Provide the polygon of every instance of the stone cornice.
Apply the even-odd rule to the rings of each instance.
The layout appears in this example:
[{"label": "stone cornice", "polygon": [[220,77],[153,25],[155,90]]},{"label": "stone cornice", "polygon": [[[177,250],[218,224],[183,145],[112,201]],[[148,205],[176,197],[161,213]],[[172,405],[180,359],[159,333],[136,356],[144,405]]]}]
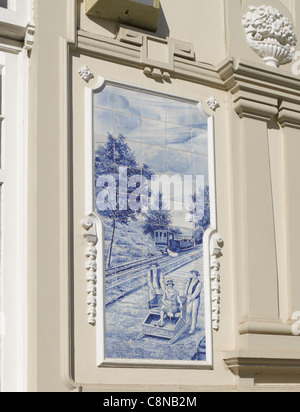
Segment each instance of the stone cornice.
[{"label": "stone cornice", "polygon": [[267,121],[277,116],[279,111],[278,121],[284,126],[299,126],[298,114],[299,110],[295,108],[291,110],[281,103],[283,102],[295,105],[300,105],[300,78],[284,70],[270,67],[245,60],[229,57],[216,66],[196,61],[193,51],[193,46],[188,43],[180,42],[175,39],[169,38],[162,41],[169,50],[169,63],[154,61],[147,58],[145,50],[147,39],[154,39],[143,32],[133,31],[123,26],[116,38],[110,38],[79,30],[76,49],[83,53],[107,60],[142,69],[146,75],[156,72],[160,72],[163,79],[177,78],[232,93],[234,109],[241,118],[248,117]]},{"label": "stone cornice", "polygon": [[248,351],[240,351],[242,352],[230,353],[225,354],[224,361],[227,366],[236,376],[245,377],[250,377],[260,373],[268,374],[272,374],[274,373],[283,375],[286,374],[300,374],[300,354],[293,354],[293,357],[284,356],[282,352],[277,354],[263,353],[252,353]]},{"label": "stone cornice", "polygon": [[205,85],[224,90],[224,83],[216,70],[215,66],[195,61],[184,49],[181,51],[182,57],[176,48],[176,39],[167,39],[166,44],[173,49],[173,59],[168,64],[157,61],[150,64],[147,58],[145,58],[143,35],[130,36],[131,40],[123,34],[122,38],[113,39],[79,30],[78,37],[77,47],[82,53],[104,59],[143,69],[149,66],[168,71],[172,77],[184,79],[188,81]]},{"label": "stone cornice", "polygon": [[217,72],[220,76],[224,83],[226,90],[230,91],[235,89],[237,85],[245,90],[251,90],[255,93],[278,98],[284,96],[289,96],[290,100],[300,101],[300,78],[281,69],[277,69],[265,66],[265,65],[238,59],[228,58],[216,68]]},{"label": "stone cornice", "polygon": [[[245,60],[229,57],[216,66],[211,64],[200,62],[195,59],[183,49],[180,56],[177,51],[175,46],[174,58],[174,62],[171,61],[174,74],[185,78],[190,81],[205,83],[205,81],[209,81],[210,85],[226,91],[230,91],[238,84],[246,84],[254,90],[257,88],[267,88],[268,95],[272,95],[278,97],[278,93],[287,94],[293,96],[296,100],[300,99],[300,78],[282,69],[277,69]],[[117,60],[125,64],[141,67],[145,66],[147,63],[143,61],[143,39],[148,35],[130,30],[130,36],[126,36],[126,28],[123,28],[121,37],[119,34],[116,38],[111,38],[80,30],[78,32],[78,38],[77,47],[86,54],[90,54],[110,60]],[[176,40],[169,37],[165,42],[170,44],[173,48]],[[165,63],[156,62],[158,66],[165,68]],[[188,47],[189,43],[184,45]]]},{"label": "stone cornice", "polygon": [[283,125],[299,125],[300,85],[300,79],[297,77],[282,70],[276,69],[259,64],[240,60],[227,59],[224,63],[219,66],[217,70],[224,83],[226,90],[232,94],[233,102],[235,110],[240,117],[251,117],[267,121],[277,116],[280,109],[280,115],[277,120]]},{"label": "stone cornice", "polygon": [[236,112],[240,118],[246,118],[244,117],[251,118],[257,120],[269,121],[277,115],[278,111],[276,107],[254,101],[249,100],[239,97],[234,103],[234,108]]},{"label": "stone cornice", "polygon": [[280,106],[279,108],[278,121],[281,125],[283,127],[291,127],[295,128],[300,129],[300,105],[293,104],[288,102],[282,101]]}]

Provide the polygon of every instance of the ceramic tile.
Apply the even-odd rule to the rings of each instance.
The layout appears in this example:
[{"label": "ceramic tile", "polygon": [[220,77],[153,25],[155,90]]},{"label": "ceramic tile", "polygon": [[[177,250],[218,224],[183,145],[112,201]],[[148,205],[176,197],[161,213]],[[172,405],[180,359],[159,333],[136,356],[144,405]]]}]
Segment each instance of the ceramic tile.
[{"label": "ceramic tile", "polygon": [[192,141],[191,139],[192,149],[193,153],[197,154],[208,155],[208,139],[207,130],[205,129],[193,129],[192,132]]},{"label": "ceramic tile", "polygon": [[106,343],[105,347],[106,351],[106,357],[112,359],[118,358],[117,357],[117,340],[113,331],[107,331],[106,336]]},{"label": "ceramic tile", "polygon": [[126,262],[137,261],[141,261],[143,258],[143,250],[137,247],[135,240],[133,238],[132,240],[128,238],[127,241],[128,244],[124,247],[124,246],[120,247],[117,247],[117,262],[118,264],[122,264]]},{"label": "ceramic tile", "polygon": [[94,103],[95,107],[96,107],[113,110],[114,108],[114,93],[113,86],[106,86],[101,92],[94,95]]},{"label": "ceramic tile", "polygon": [[105,136],[95,135],[94,140],[95,153],[96,159],[94,159],[98,162],[107,163],[114,163],[115,149],[115,140],[111,135],[107,136],[108,135]]},{"label": "ceramic tile", "polygon": [[[111,268],[113,269],[107,269],[106,280],[105,284],[106,296],[107,297],[113,294],[116,289],[117,279],[115,268]],[[111,317],[115,312],[115,305],[110,305],[106,307],[107,314],[108,313],[112,314]]]},{"label": "ceramic tile", "polygon": [[123,166],[129,169],[141,169],[141,145],[136,142],[132,142],[126,139],[125,141],[122,139],[116,139],[115,144],[115,164],[118,166]]},{"label": "ceramic tile", "polygon": [[141,120],[141,139],[142,143],[147,144],[149,144],[159,146],[166,146],[167,138],[167,130],[166,123],[161,121],[154,120],[143,118]]},{"label": "ceramic tile", "polygon": [[141,152],[141,144],[135,141],[133,141],[127,140],[126,142],[131,151],[133,156],[138,164],[139,165],[143,164],[142,163]]},{"label": "ceramic tile", "polygon": [[116,235],[116,245],[119,247],[128,247],[128,241],[132,239],[132,242],[136,247],[141,248],[143,247],[143,239],[142,226],[141,222],[137,221],[138,222],[134,222],[130,225],[127,225],[119,223],[118,222],[117,229],[115,237]]},{"label": "ceramic tile", "polygon": [[[95,182],[95,193],[97,197],[99,190],[100,192],[100,185],[102,188],[101,181],[103,180],[103,176],[106,175],[113,175],[115,170],[115,166],[109,162],[106,163],[104,158],[100,156],[97,154],[95,154],[95,162],[94,166],[95,168],[95,172],[98,176]],[[100,162],[97,160],[99,159],[103,160]]]},{"label": "ceramic tile", "polygon": [[[112,245],[111,240],[111,239],[105,241],[105,257],[106,267],[113,270],[115,268],[113,267],[117,265],[117,249],[114,243]],[[110,260],[109,258],[110,256]]]},{"label": "ceramic tile", "polygon": [[94,110],[94,133],[97,135],[107,136],[109,134],[113,135],[114,127],[114,113],[113,111],[96,108]]},{"label": "ceramic tile", "polygon": [[119,137],[120,135],[127,138],[131,140],[140,141],[141,131],[141,120],[139,116],[136,116],[123,113],[115,113],[114,122],[114,135],[115,137]]},{"label": "ceramic tile", "polygon": [[139,346],[137,346],[136,341],[132,341],[134,342],[130,342],[130,349],[128,353],[128,359],[133,359],[131,360],[138,359],[144,359],[144,347],[139,344]]},{"label": "ceramic tile", "polygon": [[[150,93],[109,86],[95,96],[94,105],[95,183],[96,207],[101,206],[99,199],[106,193],[117,202],[115,210],[97,210],[103,219],[105,232],[106,286],[106,346],[108,358],[163,360],[205,360],[206,347],[202,344],[205,336],[205,308],[202,294],[198,311],[196,332],[190,335],[187,330],[174,345],[169,341],[177,326],[177,318],[166,317],[164,327],[155,326],[162,311],[163,279],[172,279],[177,293],[183,296],[192,271],[197,269],[203,282],[203,230],[200,225],[209,224],[209,200],[204,213],[205,219],[198,221],[193,214],[196,174],[204,176],[204,184],[208,184],[207,121],[203,112],[194,105]],[[151,186],[151,179],[163,175],[170,179],[171,185],[170,192],[160,185],[161,196]],[[115,186],[105,186],[104,179],[113,178]],[[162,337],[161,332],[167,327],[171,328],[171,335]],[[157,314],[149,313],[149,305],[154,305]],[[203,197],[209,199],[207,187]]]},{"label": "ceramic tile", "polygon": [[145,352],[145,359],[152,360],[171,360],[171,345],[168,340],[161,338],[154,338],[150,337],[146,339]]},{"label": "ceramic tile", "polygon": [[190,104],[178,101],[177,100],[167,99],[167,120],[169,123],[173,123],[186,126],[191,128],[191,106]]},{"label": "ceramic tile", "polygon": [[135,91],[123,88],[119,88],[115,87],[114,91],[115,101],[115,111],[138,116],[140,115],[140,93]]},{"label": "ceramic tile", "polygon": [[192,170],[192,156],[190,153],[184,152],[177,150],[168,149],[168,171],[175,174],[186,175],[192,175],[193,171]]},{"label": "ceramic tile", "polygon": [[167,140],[168,148],[173,149],[181,150],[182,151],[191,152],[192,150],[192,138],[191,129],[188,127],[169,123],[167,125]]},{"label": "ceramic tile", "polygon": [[114,217],[113,212],[117,206],[116,189],[115,182],[111,175],[102,175],[97,178],[95,191],[96,201],[96,207],[99,214],[105,217],[112,218]]},{"label": "ceramic tile", "polygon": [[155,146],[142,144],[141,147],[141,155],[143,160],[143,164],[148,166],[152,171],[160,173],[166,173],[168,169],[167,168],[167,149],[159,146]]},{"label": "ceramic tile", "polygon": [[100,145],[104,147],[107,143],[108,139],[108,136],[106,135],[100,135],[94,134],[94,144],[96,149],[98,145]]},{"label": "ceramic tile", "polygon": [[204,179],[205,185],[208,185],[208,158],[207,156],[197,155],[196,154],[192,156],[192,160],[193,174],[196,176],[204,176]]},{"label": "ceramic tile", "polygon": [[162,121],[166,121],[166,99],[164,98],[149,94],[145,93],[141,94],[141,116],[151,119],[156,120]]},{"label": "ceramic tile", "polygon": [[116,329],[117,320],[116,317],[116,310],[115,305],[111,305],[106,308],[105,318],[106,320],[106,327],[107,331],[115,331]]},{"label": "ceramic tile", "polygon": [[192,127],[195,128],[207,129],[207,117],[203,111],[203,108],[202,110],[196,106],[192,106],[191,110],[192,122]]}]

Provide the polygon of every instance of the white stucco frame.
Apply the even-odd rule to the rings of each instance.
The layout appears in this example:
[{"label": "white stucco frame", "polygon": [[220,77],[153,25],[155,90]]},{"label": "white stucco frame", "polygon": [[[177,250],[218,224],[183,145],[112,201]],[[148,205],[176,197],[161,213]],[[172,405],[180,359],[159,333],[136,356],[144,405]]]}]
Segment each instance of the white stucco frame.
[{"label": "white stucco frame", "polygon": [[33,0],[8,0],[8,8],[0,8],[0,65],[2,69],[3,83],[2,95],[3,103],[2,114],[4,118],[2,125],[2,157],[5,180],[2,188],[1,207],[1,297],[0,315],[5,321],[5,333],[1,340],[1,357],[0,368],[1,390],[7,392],[26,392],[28,388],[28,349],[27,342],[28,338],[27,295],[27,223],[28,211],[27,207],[28,143],[28,90],[29,66],[28,51],[32,45],[33,4]]},{"label": "white stucco frame", "polygon": [[32,0],[8,0],[8,8],[0,8],[0,21],[17,27],[24,27],[31,21],[32,17]]},{"label": "white stucco frame", "polygon": [[2,124],[3,162],[3,167],[5,175],[5,181],[2,188],[1,207],[1,240],[2,244],[1,271],[1,311],[6,323],[5,334],[1,340],[1,390],[7,392],[27,392],[27,329],[28,325],[27,312],[27,218],[28,210],[27,206],[28,142],[28,63],[27,53],[23,50],[20,54],[0,52],[0,66],[2,66],[3,82],[3,113],[4,119]]},{"label": "white stucco frame", "polygon": [[[95,88],[86,87],[85,96],[86,101],[85,122],[85,216],[94,222],[94,231],[97,235],[97,241],[94,246],[97,248],[97,255],[95,259],[97,265],[96,276],[96,299],[95,304],[96,320],[95,324],[96,330],[97,348],[96,361],[98,367],[153,367],[213,369],[213,330],[217,328],[213,328],[212,309],[211,266],[211,258],[214,253],[211,249],[213,237],[217,232],[216,199],[215,168],[214,131],[214,117],[205,111],[202,102],[177,95],[154,91],[153,90],[126,83],[109,80],[100,77]],[[208,124],[208,151],[209,179],[211,206],[211,225],[204,235],[203,246],[204,268],[205,312],[206,342],[206,361],[171,361],[112,359],[107,359],[105,352],[105,273],[104,250],[104,228],[100,217],[95,213],[94,204],[94,163],[93,120],[93,95],[103,90],[106,85],[114,85],[129,88],[132,90],[148,92],[152,94],[163,96],[198,105],[199,110],[207,116]]]}]

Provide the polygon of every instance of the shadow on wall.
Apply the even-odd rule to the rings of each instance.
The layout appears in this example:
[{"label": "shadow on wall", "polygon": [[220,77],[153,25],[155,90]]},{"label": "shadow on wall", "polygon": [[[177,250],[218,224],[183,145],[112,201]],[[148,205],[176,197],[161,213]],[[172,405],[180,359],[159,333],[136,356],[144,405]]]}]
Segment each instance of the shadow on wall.
[{"label": "shadow on wall", "polygon": [[[143,30],[143,31],[161,39],[166,39],[170,35],[170,31],[162,5],[160,5],[159,19],[158,24],[158,28],[156,32],[150,32],[145,30],[145,31],[141,28],[137,28],[133,26],[129,26],[128,24],[123,24],[133,29],[138,31]],[[119,29],[120,23],[117,21],[100,18],[89,16],[90,20],[102,27],[113,35],[117,35]],[[78,0],[78,16],[80,16],[80,8],[85,6],[81,4],[86,0]],[[77,27],[80,28],[80,24],[78,21]]]},{"label": "shadow on wall", "polygon": [[160,10],[158,26],[158,29],[156,33],[157,37],[166,39],[170,34],[170,31],[162,5],[161,4]]}]

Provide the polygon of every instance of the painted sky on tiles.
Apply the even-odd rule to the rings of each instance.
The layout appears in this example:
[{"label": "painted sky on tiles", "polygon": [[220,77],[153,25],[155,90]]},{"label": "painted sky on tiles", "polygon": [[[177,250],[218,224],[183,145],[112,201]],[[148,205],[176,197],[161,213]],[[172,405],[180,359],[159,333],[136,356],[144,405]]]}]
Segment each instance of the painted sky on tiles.
[{"label": "painted sky on tiles", "polygon": [[158,173],[165,173],[192,174],[205,175],[207,184],[207,157],[208,153],[207,142],[207,119],[199,110],[197,106],[171,99],[107,85],[104,90],[95,96],[95,122],[94,127],[95,141],[100,144],[109,132],[116,137],[121,134],[127,138],[135,152],[136,158],[140,163],[143,161],[148,164],[150,168]]},{"label": "painted sky on tiles", "polygon": [[[158,175],[168,174],[195,175],[205,176],[205,185],[208,185],[208,153],[207,120],[206,116],[196,105],[166,97],[115,86],[108,85],[100,93],[95,94],[94,107],[94,131],[95,145],[105,144],[108,134],[118,137],[120,133],[126,138],[126,142],[134,153],[136,159],[139,164],[145,163]],[[176,212],[174,216],[174,224],[190,227],[185,218],[186,212]]]}]

